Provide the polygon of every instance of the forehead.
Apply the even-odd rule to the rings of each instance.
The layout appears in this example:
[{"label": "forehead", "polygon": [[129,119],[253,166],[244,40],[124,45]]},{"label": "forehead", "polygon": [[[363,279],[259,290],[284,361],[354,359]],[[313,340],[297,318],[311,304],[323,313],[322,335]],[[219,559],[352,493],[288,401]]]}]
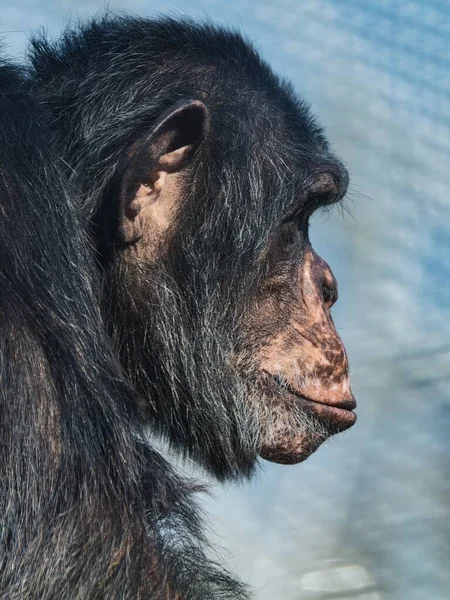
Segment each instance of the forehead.
[{"label": "forehead", "polygon": [[305,180],[319,164],[330,162],[334,160],[328,149],[327,143],[321,131],[309,117],[308,113],[296,110],[283,111],[283,107],[260,103],[258,110],[241,106],[239,114],[230,109],[228,114],[224,114],[220,127],[215,133],[220,138],[218,160],[232,166],[237,174],[243,165],[248,177],[273,186],[285,189],[302,187]]},{"label": "forehead", "polygon": [[229,82],[226,74],[223,78],[224,89],[219,100],[213,98],[213,119],[217,125],[216,133],[227,138],[227,143],[237,147],[271,157],[273,161],[292,166],[304,166],[306,162],[317,160],[328,154],[328,144],[323,131],[306,103],[294,92],[289,83],[274,76],[260,82],[245,78],[245,72],[239,81]]}]

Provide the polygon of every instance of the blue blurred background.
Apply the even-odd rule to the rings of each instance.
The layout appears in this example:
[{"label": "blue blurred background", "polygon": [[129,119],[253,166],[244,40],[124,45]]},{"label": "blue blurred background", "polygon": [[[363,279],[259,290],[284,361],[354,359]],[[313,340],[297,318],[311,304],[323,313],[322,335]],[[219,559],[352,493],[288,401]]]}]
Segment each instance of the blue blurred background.
[{"label": "blue blurred background", "polygon": [[[345,210],[316,216],[311,232],[317,249],[333,268],[340,285],[340,300],[334,310],[335,321],[349,352],[354,391],[359,403],[357,425],[322,448],[305,463],[291,468],[264,463],[256,480],[241,487],[213,488],[216,499],[207,501],[213,540],[221,545],[229,565],[254,587],[260,600],[332,599],[337,598],[419,600],[444,600],[450,598],[450,392],[450,280],[450,166],[450,3],[446,0],[221,0],[165,2],[132,0],[110,2],[107,6],[149,16],[156,11],[213,19],[243,30],[278,72],[292,79],[298,92],[307,98],[325,126],[334,147],[349,168],[352,179]],[[56,35],[67,20],[96,13],[106,5],[96,1],[0,0],[0,28],[12,56],[22,57],[29,31],[43,25]]]}]

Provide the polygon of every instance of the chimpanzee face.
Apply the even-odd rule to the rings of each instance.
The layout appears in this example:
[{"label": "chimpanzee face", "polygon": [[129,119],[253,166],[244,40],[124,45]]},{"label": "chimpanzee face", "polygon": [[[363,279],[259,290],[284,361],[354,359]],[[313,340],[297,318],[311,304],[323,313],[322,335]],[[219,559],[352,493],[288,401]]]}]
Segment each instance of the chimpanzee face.
[{"label": "chimpanzee face", "polygon": [[[238,166],[233,170],[217,148],[211,150],[211,114],[203,102],[187,100],[176,105],[160,118],[148,136],[130,149],[116,189],[119,209],[118,223],[120,271],[125,277],[130,299],[125,310],[136,315],[121,334],[125,366],[134,376],[136,387],[153,398],[157,420],[172,421],[171,428],[195,454],[202,439],[214,455],[223,440],[239,454],[256,455],[275,462],[295,463],[305,459],[328,437],[351,426],[355,421],[355,403],[350,387],[346,352],[333,324],[330,311],[337,298],[337,283],[328,265],[314,252],[308,237],[308,218],[317,207],[339,201],[345,193],[348,176],[341,164],[318,144],[309,141],[309,159],[305,160],[296,190],[283,193],[286,177],[272,172],[272,184],[264,186],[264,172],[259,180],[255,174],[271,167],[264,149],[265,159],[243,157],[248,175],[240,175]],[[216,154],[208,172],[207,154]],[[311,160],[315,153],[321,153],[320,161]],[[204,183],[215,179],[216,187]]]},{"label": "chimpanzee face", "polygon": [[[257,358],[253,360],[257,366],[261,391],[260,406],[264,413],[264,435],[259,455],[269,460],[282,463],[294,463],[305,459],[328,437],[353,425],[357,417],[352,411],[356,405],[350,388],[347,355],[335,328],[329,311],[337,299],[337,283],[327,263],[316,254],[309,242],[305,231],[298,230],[298,224],[293,220],[280,226],[269,246],[270,268],[260,296],[247,325],[248,339],[253,340]],[[331,189],[337,187],[333,177],[327,173],[322,176],[321,185]]]}]

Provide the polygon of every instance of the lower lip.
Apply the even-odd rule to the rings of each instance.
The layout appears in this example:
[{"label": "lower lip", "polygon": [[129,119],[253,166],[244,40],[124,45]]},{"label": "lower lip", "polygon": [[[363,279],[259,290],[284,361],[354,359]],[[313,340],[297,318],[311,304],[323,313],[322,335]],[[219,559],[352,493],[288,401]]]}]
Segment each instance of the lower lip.
[{"label": "lower lip", "polygon": [[326,421],[336,428],[340,431],[347,429],[356,423],[357,418],[356,414],[350,410],[317,402],[315,402],[297,395],[291,394],[296,400],[296,402],[305,407],[305,410],[312,412],[318,419]]},{"label": "lower lip", "polygon": [[311,400],[296,394],[289,390],[281,387],[273,380],[272,384],[277,393],[288,395],[294,399],[295,403],[303,408],[307,412],[311,412],[318,420],[327,422],[330,426],[334,427],[339,431],[343,431],[355,424],[357,417],[355,413],[351,410],[346,408],[342,408]]}]

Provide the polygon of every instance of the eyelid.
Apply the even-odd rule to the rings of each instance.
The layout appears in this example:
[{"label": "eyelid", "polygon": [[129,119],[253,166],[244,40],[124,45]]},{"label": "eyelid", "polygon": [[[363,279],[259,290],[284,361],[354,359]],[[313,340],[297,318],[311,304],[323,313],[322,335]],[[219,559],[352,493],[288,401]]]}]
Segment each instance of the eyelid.
[{"label": "eyelid", "polygon": [[290,213],[287,217],[285,221],[298,220],[302,217],[308,220],[316,210],[326,206],[330,206],[340,201],[339,194],[334,194],[331,196],[325,193],[326,194],[316,194],[304,196],[302,200]]},{"label": "eyelid", "polygon": [[340,202],[343,196],[336,186],[330,186],[328,192],[322,180],[321,184],[320,191],[315,191],[313,185],[307,194],[304,193],[302,199],[288,215],[285,220],[287,222],[294,220],[298,222],[300,226],[308,225],[309,218],[319,209],[325,207],[329,207]]}]

